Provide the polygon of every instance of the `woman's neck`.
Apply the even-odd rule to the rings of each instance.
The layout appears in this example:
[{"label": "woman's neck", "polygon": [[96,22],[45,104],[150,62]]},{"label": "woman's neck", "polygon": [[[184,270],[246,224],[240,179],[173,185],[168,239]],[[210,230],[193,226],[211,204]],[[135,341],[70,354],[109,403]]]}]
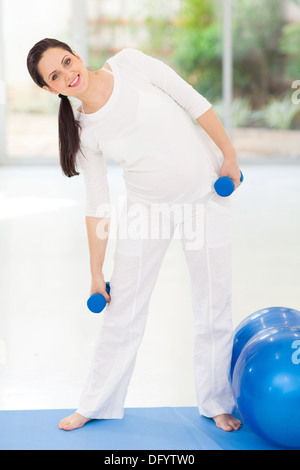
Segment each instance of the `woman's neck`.
[{"label": "woman's neck", "polygon": [[84,93],[78,98],[82,103],[82,109],[85,114],[89,114],[93,113],[97,111],[104,106],[109,99],[112,93],[114,85],[114,77],[102,70],[99,70],[95,72],[89,71],[89,80],[88,87]]}]

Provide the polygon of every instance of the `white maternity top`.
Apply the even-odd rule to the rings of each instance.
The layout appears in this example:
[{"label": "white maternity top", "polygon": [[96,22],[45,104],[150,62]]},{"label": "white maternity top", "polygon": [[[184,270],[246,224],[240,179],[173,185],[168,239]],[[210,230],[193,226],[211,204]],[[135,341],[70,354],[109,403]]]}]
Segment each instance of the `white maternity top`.
[{"label": "white maternity top", "polygon": [[78,111],[76,117],[81,123],[81,150],[77,156],[77,162],[84,176],[86,192],[86,215],[94,217],[106,217],[109,197],[105,159],[113,159],[121,164],[128,197],[133,203],[182,204],[195,202],[207,194],[211,189],[219,168],[218,159],[210,147],[206,144],[189,115],[196,119],[210,108],[211,104],[171,68],[162,62],[147,55],[136,49],[124,49],[108,60],[114,76],[114,89],[108,102],[97,112],[90,114],[84,114]]}]

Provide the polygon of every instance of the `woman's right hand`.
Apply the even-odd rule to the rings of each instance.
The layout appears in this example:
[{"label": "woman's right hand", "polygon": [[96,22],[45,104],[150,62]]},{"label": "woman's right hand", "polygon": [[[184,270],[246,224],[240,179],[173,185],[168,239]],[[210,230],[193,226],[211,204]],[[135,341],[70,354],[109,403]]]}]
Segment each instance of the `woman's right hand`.
[{"label": "woman's right hand", "polygon": [[109,302],[110,304],[111,298],[107,293],[106,290],[106,282],[104,281],[104,277],[103,275],[100,275],[96,276],[92,276],[91,285],[90,296],[96,293],[102,294],[105,298],[108,304]]}]

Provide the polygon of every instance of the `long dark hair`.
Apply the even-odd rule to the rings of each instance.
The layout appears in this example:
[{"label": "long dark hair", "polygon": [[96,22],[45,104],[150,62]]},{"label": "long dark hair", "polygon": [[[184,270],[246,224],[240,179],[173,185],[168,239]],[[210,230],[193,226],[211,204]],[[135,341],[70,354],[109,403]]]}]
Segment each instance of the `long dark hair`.
[{"label": "long dark hair", "polygon": [[[63,172],[66,176],[71,177],[79,174],[76,169],[76,156],[80,148],[80,124],[75,118],[71,103],[67,96],[60,95],[61,101],[59,111],[59,142],[60,162]],[[49,86],[43,79],[38,70],[38,65],[44,54],[49,48],[61,48],[74,55],[73,51],[66,43],[53,39],[46,38],[38,42],[30,51],[27,58],[27,68],[34,82],[40,87]]]}]

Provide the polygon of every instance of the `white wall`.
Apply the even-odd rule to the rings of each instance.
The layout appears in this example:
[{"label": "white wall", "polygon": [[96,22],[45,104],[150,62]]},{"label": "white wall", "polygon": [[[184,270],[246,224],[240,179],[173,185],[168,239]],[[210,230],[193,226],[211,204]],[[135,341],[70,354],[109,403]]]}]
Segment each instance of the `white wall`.
[{"label": "white wall", "polygon": [[31,80],[28,76],[26,65],[26,58],[29,51],[32,46],[41,39],[48,37],[57,37],[60,39],[66,40],[70,34],[71,16],[71,0],[51,0],[51,2],[44,2],[40,0],[28,0],[24,1],[16,0],[3,0],[3,19],[2,24],[4,36],[4,47],[5,69],[6,81],[9,85],[13,85],[22,87],[22,83]]}]

